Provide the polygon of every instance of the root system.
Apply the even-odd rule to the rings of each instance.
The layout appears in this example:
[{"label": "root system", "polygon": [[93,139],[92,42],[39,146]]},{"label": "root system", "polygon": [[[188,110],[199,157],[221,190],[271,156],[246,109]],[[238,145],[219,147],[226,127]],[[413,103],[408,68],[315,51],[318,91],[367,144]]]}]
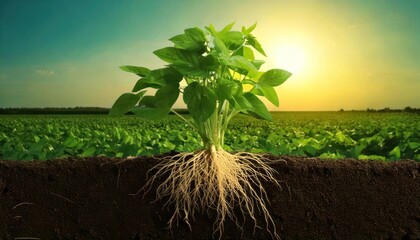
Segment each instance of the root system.
[{"label": "root system", "polygon": [[[224,229],[224,221],[229,218],[234,221],[238,228],[242,229],[240,218],[243,222],[247,216],[254,221],[254,230],[258,225],[256,214],[263,214],[265,221],[265,227],[272,237],[279,239],[274,222],[267,208],[268,200],[266,192],[263,187],[262,181],[271,182],[280,187],[279,183],[274,177],[275,170],[268,165],[273,162],[261,155],[244,152],[232,154],[221,149],[219,150],[203,150],[191,153],[182,153],[162,159],[160,163],[150,170],[155,172],[144,187],[146,191],[150,190],[154,182],[159,178],[166,179],[157,187],[156,200],[166,200],[166,205],[174,206],[174,212],[168,223],[170,228],[179,223],[179,219],[183,219],[191,228],[190,221],[194,219],[197,214],[209,213],[215,209],[216,216],[213,227],[214,233],[221,237]],[[237,216],[234,211],[237,206],[242,216]]]}]

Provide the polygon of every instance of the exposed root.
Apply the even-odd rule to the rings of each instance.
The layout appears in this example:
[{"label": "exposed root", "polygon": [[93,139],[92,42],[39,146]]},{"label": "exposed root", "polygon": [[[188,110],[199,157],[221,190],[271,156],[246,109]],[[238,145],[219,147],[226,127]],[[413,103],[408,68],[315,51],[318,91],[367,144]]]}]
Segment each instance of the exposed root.
[{"label": "exposed root", "polygon": [[256,212],[262,213],[264,217],[266,228],[273,238],[279,239],[274,222],[266,206],[269,201],[261,181],[269,181],[280,187],[279,183],[274,177],[275,170],[268,165],[275,162],[260,155],[243,152],[232,154],[223,150],[213,151],[204,150],[191,153],[181,153],[174,156],[165,158],[151,170],[157,171],[149,180],[143,190],[149,191],[155,180],[162,177],[166,179],[157,187],[156,200],[169,198],[165,205],[173,204],[175,210],[168,223],[170,228],[182,218],[190,227],[190,219],[194,220],[195,214],[215,209],[217,216],[213,226],[214,234],[218,233],[220,239],[224,229],[224,221],[228,218],[232,219],[241,230],[243,230],[234,211],[234,206],[238,205],[244,220],[248,215],[254,222],[254,233],[257,226]]}]

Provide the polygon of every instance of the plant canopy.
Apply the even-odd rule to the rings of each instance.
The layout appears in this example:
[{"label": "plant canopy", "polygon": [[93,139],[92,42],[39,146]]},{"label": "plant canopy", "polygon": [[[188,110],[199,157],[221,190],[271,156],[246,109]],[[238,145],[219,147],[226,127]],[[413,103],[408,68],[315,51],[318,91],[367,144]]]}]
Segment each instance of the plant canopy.
[{"label": "plant canopy", "polygon": [[[235,205],[239,205],[241,212],[251,217],[257,227],[257,222],[254,213],[256,209],[263,213],[268,232],[278,239],[275,226],[266,206],[267,199],[261,180],[273,182],[280,186],[274,176],[274,169],[268,166],[269,160],[260,155],[243,152],[232,154],[224,151],[224,137],[230,121],[236,114],[243,113],[267,120],[272,120],[272,116],[259,97],[264,97],[274,105],[279,107],[279,100],[274,87],[279,86],[291,76],[289,72],[279,69],[272,69],[264,72],[260,69],[264,62],[255,58],[254,50],[265,57],[266,55],[262,47],[252,33],[257,24],[247,28],[243,26],[241,31],[232,30],[233,22],[218,32],[212,24],[202,29],[196,27],[185,29],[183,33],[169,39],[174,45],[154,51],[155,55],[168,64],[163,68],[151,70],[145,67],[131,66],[121,66],[122,70],[135,74],[140,78],[130,93],[124,93],[118,98],[110,111],[110,115],[121,115],[130,111],[141,117],[154,120],[162,119],[171,111],[183,120],[200,135],[204,149],[191,153],[181,153],[165,159],[153,168],[157,171],[145,187],[148,191],[155,180],[165,176],[165,180],[157,187],[157,199],[168,197],[168,203],[173,203],[175,207],[174,213],[169,221],[169,227],[181,217],[189,226],[189,221],[198,212],[204,212],[208,209],[214,209],[218,215],[214,224],[215,232],[223,233],[223,222],[227,218],[238,221],[233,211]],[[191,117],[185,117],[171,109],[181,93]],[[152,88],[154,95],[146,95]],[[271,223],[273,230],[268,229]]]},{"label": "plant canopy", "polygon": [[[274,87],[279,86],[291,76],[289,72],[279,69],[272,69],[264,72],[260,70],[263,61],[255,59],[254,51],[266,55],[260,44],[252,34],[256,24],[248,28],[242,26],[242,31],[232,31],[233,24],[230,24],[217,32],[212,24],[203,30],[196,27],[185,29],[183,34],[177,35],[169,39],[174,45],[154,51],[154,54],[167,63],[166,67],[153,70],[144,67],[130,66],[121,66],[122,70],[138,75],[140,78],[134,86],[132,92],[122,94],[117,100],[110,111],[110,115],[120,115],[131,111],[137,115],[148,119],[157,120],[162,118],[170,112],[180,93],[191,115],[192,119],[181,118],[200,134],[205,148],[210,149],[213,144],[217,149],[223,148],[224,140],[224,134],[232,117],[239,113],[243,113],[267,120],[273,120],[264,103],[257,96],[264,97],[274,105],[279,107],[279,100]],[[156,89],[155,94],[148,96],[144,94],[151,89]],[[180,86],[182,79],[186,81],[187,87]],[[244,85],[250,85],[248,92],[244,90]]]}]

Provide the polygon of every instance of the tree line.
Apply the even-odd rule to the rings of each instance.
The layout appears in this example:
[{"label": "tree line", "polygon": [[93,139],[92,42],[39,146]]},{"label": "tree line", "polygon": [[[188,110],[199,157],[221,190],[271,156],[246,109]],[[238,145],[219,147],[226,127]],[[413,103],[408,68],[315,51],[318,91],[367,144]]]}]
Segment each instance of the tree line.
[{"label": "tree line", "polygon": [[[47,114],[56,115],[54,114],[63,115],[106,115],[110,112],[110,108],[98,107],[48,107],[44,108],[0,108],[0,115],[49,115]],[[189,110],[185,109],[175,109],[176,112],[182,114],[187,114]],[[132,114],[131,112],[127,114]]]},{"label": "tree line", "polygon": [[26,114],[30,115],[35,114],[33,115],[54,114],[62,114],[66,115],[77,114],[92,114],[99,115],[104,114],[102,115],[108,114],[109,110],[109,108],[96,107],[47,107],[45,108],[0,108],[0,114],[7,115],[26,115]]},{"label": "tree line", "polygon": [[342,112],[346,111],[357,112],[399,112],[416,113],[420,113],[420,108],[413,108],[408,106],[402,109],[392,109],[388,107],[382,109],[378,109],[368,108],[365,110],[347,110],[341,109],[338,111]]},{"label": "tree line", "polygon": [[[110,108],[98,107],[47,107],[45,108],[0,108],[0,115],[45,115],[49,114],[72,115],[72,114],[77,115],[85,115],[83,114],[90,115],[88,114],[95,115],[106,115],[110,112]],[[420,108],[406,107],[402,109],[392,109],[388,108],[378,109],[367,108],[366,110],[348,110],[340,109],[339,112],[399,112],[416,113],[420,113]],[[188,109],[175,109],[175,111],[181,114],[188,114]]]}]

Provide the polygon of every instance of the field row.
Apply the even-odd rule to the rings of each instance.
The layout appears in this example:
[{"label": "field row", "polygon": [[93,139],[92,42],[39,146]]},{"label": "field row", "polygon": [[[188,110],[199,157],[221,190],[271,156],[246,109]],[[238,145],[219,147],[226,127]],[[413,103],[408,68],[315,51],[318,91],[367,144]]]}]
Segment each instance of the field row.
[{"label": "field row", "polygon": [[[340,113],[275,113],[273,122],[254,119],[246,116],[239,116],[233,119],[227,132],[225,142],[227,150],[235,151],[268,152],[278,155],[300,155],[335,159],[349,157],[360,159],[394,160],[403,159],[414,159],[420,161],[420,115],[396,113],[354,113],[350,112]],[[116,117],[100,116],[0,116],[0,159],[17,159],[21,160],[40,159],[52,159],[73,156],[83,157],[100,155],[121,157],[141,155],[151,155],[173,151],[193,151],[200,148],[202,143],[197,134],[175,116],[169,116],[164,120],[153,122],[133,116]]]}]

